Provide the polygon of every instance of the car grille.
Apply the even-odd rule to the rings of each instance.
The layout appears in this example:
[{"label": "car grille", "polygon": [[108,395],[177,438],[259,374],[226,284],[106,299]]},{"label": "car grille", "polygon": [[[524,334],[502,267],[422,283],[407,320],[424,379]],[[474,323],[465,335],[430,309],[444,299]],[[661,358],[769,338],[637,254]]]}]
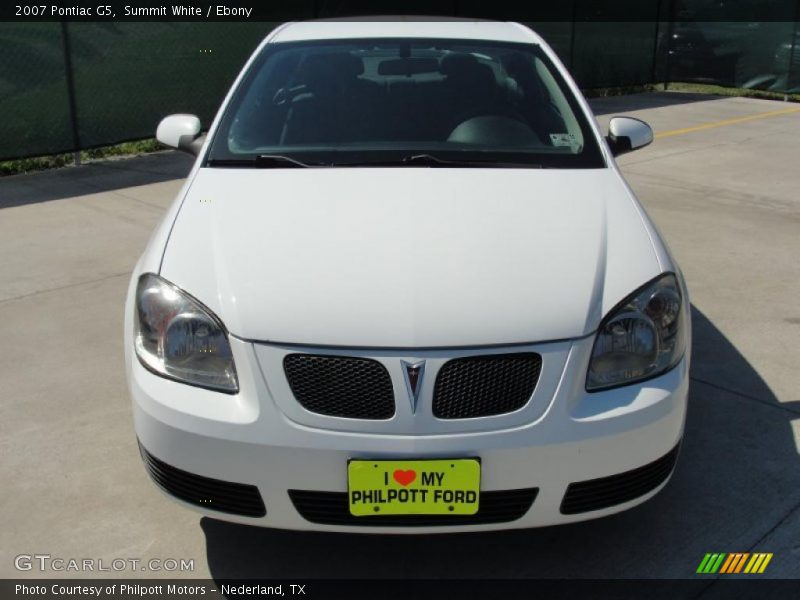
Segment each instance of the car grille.
[{"label": "car grille", "polygon": [[264,503],[256,486],[238,483],[233,483],[196,475],[173,467],[152,456],[140,444],[139,448],[145,466],[153,481],[164,491],[185,502],[204,508],[221,512],[252,517],[262,517],[266,515]]},{"label": "car grille", "polygon": [[533,503],[538,493],[538,488],[481,492],[479,502],[479,511],[474,515],[394,515],[358,517],[350,515],[347,492],[333,492],[289,490],[289,495],[295,507],[302,517],[313,523],[332,525],[365,526],[435,526],[474,525],[509,522],[519,519],[525,515]]},{"label": "car grille", "polygon": [[439,371],[436,378],[433,402],[433,415],[441,419],[457,419],[481,417],[503,414],[517,410],[524,406],[533,394],[541,369],[541,355],[533,353],[520,353],[467,357],[448,361]]},{"label": "car grille", "polygon": [[374,360],[361,358],[302,354],[289,354],[284,359],[284,368],[289,385],[297,401],[308,411],[328,416],[374,420],[389,419],[394,415],[395,407],[392,383],[388,372],[382,364]]},{"label": "car grille", "polygon": [[627,472],[612,476],[570,484],[561,504],[561,514],[577,514],[606,508],[632,500],[644,495],[656,488],[668,478],[674,467],[680,446],[676,446],[673,450],[661,458],[649,464]]}]

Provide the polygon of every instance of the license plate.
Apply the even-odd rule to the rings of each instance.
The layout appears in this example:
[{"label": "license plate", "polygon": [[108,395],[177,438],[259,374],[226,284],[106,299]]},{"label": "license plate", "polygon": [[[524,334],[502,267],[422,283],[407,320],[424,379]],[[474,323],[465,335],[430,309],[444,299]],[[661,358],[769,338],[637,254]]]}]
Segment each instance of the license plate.
[{"label": "license plate", "polygon": [[436,459],[432,460],[351,460],[348,464],[348,496],[350,513],[355,516],[403,515],[415,514],[426,515],[471,515],[478,512],[481,468],[478,459]]}]

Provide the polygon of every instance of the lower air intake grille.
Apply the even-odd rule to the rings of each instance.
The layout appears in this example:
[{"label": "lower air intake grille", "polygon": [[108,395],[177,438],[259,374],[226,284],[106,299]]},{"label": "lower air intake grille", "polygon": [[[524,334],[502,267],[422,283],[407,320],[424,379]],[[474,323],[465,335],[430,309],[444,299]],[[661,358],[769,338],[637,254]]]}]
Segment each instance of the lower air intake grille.
[{"label": "lower air intake grille", "polygon": [[661,458],[649,464],[627,472],[612,476],[570,484],[564,497],[560,509],[562,514],[575,514],[598,510],[624,503],[642,496],[656,488],[668,478],[674,467],[680,446],[676,446],[673,450]]},{"label": "lower air intake grille", "polygon": [[474,515],[398,515],[355,517],[350,514],[347,493],[311,491],[289,490],[289,495],[295,507],[304,519],[314,523],[333,525],[362,526],[428,526],[473,525],[509,522],[519,519],[528,512],[538,493],[538,488],[527,489],[481,492],[479,503],[479,511]]},{"label": "lower air intake grille", "polygon": [[284,368],[289,385],[297,401],[308,411],[328,416],[376,420],[389,419],[394,415],[395,409],[392,383],[386,368],[377,361],[363,358],[300,354],[289,354],[284,359]]},{"label": "lower air intake grille", "polygon": [[168,465],[148,453],[140,444],[140,452],[146,468],[153,481],[166,492],[185,502],[205,508],[227,513],[252,517],[262,517],[266,515],[264,503],[256,486],[217,480],[193,474]]},{"label": "lower air intake grille", "polygon": [[518,353],[481,356],[460,358],[448,361],[439,371],[436,378],[433,402],[433,415],[441,419],[457,419],[481,417],[503,414],[517,410],[524,406],[533,394],[541,369],[541,356],[534,353]]}]

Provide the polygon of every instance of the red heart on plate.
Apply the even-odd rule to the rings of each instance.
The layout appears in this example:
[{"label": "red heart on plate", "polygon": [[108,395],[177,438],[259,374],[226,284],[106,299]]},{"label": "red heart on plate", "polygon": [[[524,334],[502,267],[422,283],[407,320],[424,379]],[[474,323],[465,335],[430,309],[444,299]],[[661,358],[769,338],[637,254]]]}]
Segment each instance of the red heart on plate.
[{"label": "red heart on plate", "polygon": [[393,473],[393,479],[403,486],[407,486],[413,482],[416,478],[416,471],[412,470],[395,470]]}]

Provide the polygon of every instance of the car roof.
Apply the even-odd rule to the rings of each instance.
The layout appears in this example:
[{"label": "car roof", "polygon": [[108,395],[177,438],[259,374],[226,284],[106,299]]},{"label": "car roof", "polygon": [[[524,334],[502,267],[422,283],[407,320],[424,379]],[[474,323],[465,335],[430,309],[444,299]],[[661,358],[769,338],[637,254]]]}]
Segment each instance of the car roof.
[{"label": "car roof", "polygon": [[275,32],[270,42],[283,42],[313,40],[367,38],[394,38],[392,37],[462,39],[540,44],[542,40],[537,34],[519,23],[449,18],[419,17],[364,17],[343,19],[325,19],[288,23]]}]

